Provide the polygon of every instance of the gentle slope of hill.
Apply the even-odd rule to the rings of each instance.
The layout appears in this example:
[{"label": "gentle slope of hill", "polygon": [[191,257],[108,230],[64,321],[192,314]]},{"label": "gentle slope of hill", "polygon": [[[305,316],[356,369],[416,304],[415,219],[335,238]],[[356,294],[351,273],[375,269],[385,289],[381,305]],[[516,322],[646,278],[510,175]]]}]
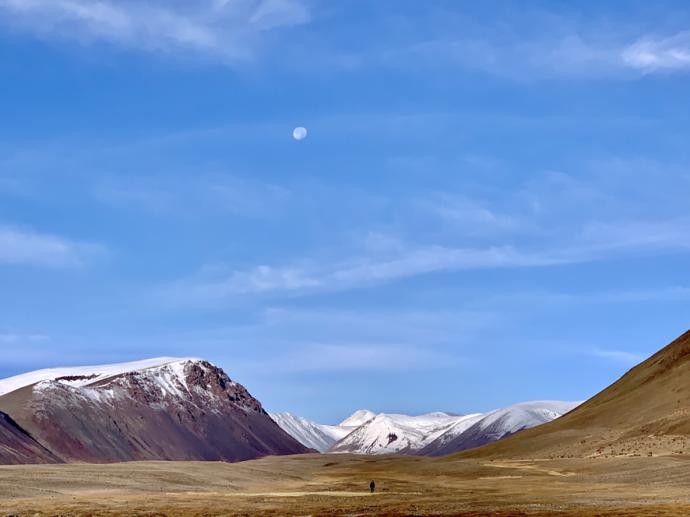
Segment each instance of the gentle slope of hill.
[{"label": "gentle slope of hill", "polygon": [[690,452],[690,330],[649,358],[629,371],[617,381],[561,418],[490,445],[464,453],[468,457],[542,458],[557,457],[588,457],[630,455],[654,455]]}]

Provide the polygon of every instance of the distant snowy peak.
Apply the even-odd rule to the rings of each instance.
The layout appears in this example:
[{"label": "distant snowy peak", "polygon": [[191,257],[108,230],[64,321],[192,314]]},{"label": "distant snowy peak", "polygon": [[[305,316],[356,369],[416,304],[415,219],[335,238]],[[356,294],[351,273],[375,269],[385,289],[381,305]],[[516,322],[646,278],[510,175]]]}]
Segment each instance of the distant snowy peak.
[{"label": "distant snowy peak", "polygon": [[451,426],[464,419],[471,418],[473,415],[463,416],[456,416],[443,412],[435,412],[417,416],[381,413],[371,417],[332,447],[331,452],[367,454],[411,453],[420,449],[440,435]]},{"label": "distant snowy peak", "polygon": [[545,423],[559,417],[576,407],[580,402],[547,401],[520,403],[486,413],[478,413],[466,415],[438,411],[416,416],[388,413],[376,414],[366,409],[358,410],[336,426],[327,426],[285,413],[271,415],[284,430],[305,446],[324,452],[376,455],[381,454],[407,454],[436,455],[449,454],[495,441],[524,429]]},{"label": "distant snowy peak", "polygon": [[303,445],[321,452],[326,452],[339,440],[351,432],[350,428],[320,424],[286,412],[280,413],[270,413],[271,418],[285,431]]},{"label": "distant snowy peak", "polygon": [[474,414],[466,415],[457,419],[436,435],[432,440],[428,440],[425,446],[431,443],[444,443],[449,441],[455,437],[461,434],[481,420],[487,415],[479,412]]},{"label": "distant snowy peak", "polygon": [[54,381],[75,387],[80,387],[99,383],[107,379],[120,375],[153,369],[167,367],[171,374],[183,372],[184,364],[191,362],[202,362],[197,358],[183,358],[162,357],[131,362],[103,365],[52,368],[39,370],[26,373],[0,380],[0,396],[22,388],[46,381]]},{"label": "distant snowy peak", "polygon": [[353,431],[377,416],[373,411],[362,409],[356,411],[338,425],[321,424],[287,412],[270,413],[271,418],[285,431],[302,444],[313,449],[323,452],[328,452],[334,444],[343,439]]},{"label": "distant snowy peak", "polygon": [[357,427],[365,423],[375,417],[377,413],[364,409],[362,409],[355,412],[347,418],[338,424],[341,427],[351,427],[349,428]]},{"label": "distant snowy peak", "polygon": [[575,408],[580,402],[546,401],[533,401],[517,404],[490,412],[482,419],[481,424],[482,428],[487,428],[497,422],[501,422],[501,431],[505,433],[513,433],[526,428],[535,426],[553,420]]},{"label": "distant snowy peak", "polygon": [[421,432],[416,429],[403,425],[388,415],[379,414],[357,428],[332,447],[331,452],[336,452],[366,454],[379,454],[403,452],[414,448],[414,443],[422,439]]},{"label": "distant snowy peak", "polygon": [[544,401],[533,401],[517,404],[481,415],[472,422],[470,421],[451,427],[423,448],[419,450],[419,454],[437,456],[455,453],[499,440],[522,430],[537,426],[555,419],[577,407],[582,402]]}]

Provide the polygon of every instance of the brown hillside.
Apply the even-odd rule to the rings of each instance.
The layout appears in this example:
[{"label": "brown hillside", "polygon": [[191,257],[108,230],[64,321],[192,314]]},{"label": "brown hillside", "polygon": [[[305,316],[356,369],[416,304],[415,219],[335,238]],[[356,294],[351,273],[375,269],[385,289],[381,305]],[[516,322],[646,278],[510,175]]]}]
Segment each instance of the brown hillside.
[{"label": "brown hillside", "polygon": [[8,415],[0,411],[0,465],[13,464],[40,463],[58,463],[62,461],[46,449],[35,440]]},{"label": "brown hillside", "polygon": [[[88,462],[92,463],[145,460],[191,460],[234,461],[251,459],[267,455],[305,453],[307,449],[282,430],[269,416],[258,401],[241,385],[232,381],[220,368],[202,360],[184,360],[173,366],[168,365],[123,373],[80,387],[56,380],[43,382],[16,390],[0,397],[0,410],[8,414],[39,443],[66,462]],[[15,463],[19,461],[0,454],[0,463]],[[4,436],[0,431],[0,453],[5,449]]]},{"label": "brown hillside", "polygon": [[690,330],[663,349],[629,371],[617,381],[569,413],[554,421],[519,433],[502,441],[463,453],[463,457],[543,458],[636,455],[650,455],[690,453]]}]

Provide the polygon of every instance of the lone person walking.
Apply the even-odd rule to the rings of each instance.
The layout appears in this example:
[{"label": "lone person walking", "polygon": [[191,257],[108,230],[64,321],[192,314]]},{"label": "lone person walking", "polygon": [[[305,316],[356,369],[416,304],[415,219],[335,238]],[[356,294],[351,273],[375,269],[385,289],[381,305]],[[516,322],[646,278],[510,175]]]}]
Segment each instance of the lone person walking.
[{"label": "lone person walking", "polygon": [[376,486],[375,481],[372,480],[369,485],[370,491],[373,494],[375,492],[375,488]]}]

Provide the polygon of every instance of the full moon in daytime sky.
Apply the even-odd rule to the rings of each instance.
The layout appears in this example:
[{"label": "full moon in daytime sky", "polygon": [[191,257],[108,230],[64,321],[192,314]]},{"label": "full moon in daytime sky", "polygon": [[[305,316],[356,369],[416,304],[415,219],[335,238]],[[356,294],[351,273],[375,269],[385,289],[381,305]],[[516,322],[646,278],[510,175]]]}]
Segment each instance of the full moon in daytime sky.
[{"label": "full moon in daytime sky", "polygon": [[298,141],[302,140],[307,137],[307,132],[306,128],[299,126],[301,127],[296,127],[293,131],[293,138]]}]

